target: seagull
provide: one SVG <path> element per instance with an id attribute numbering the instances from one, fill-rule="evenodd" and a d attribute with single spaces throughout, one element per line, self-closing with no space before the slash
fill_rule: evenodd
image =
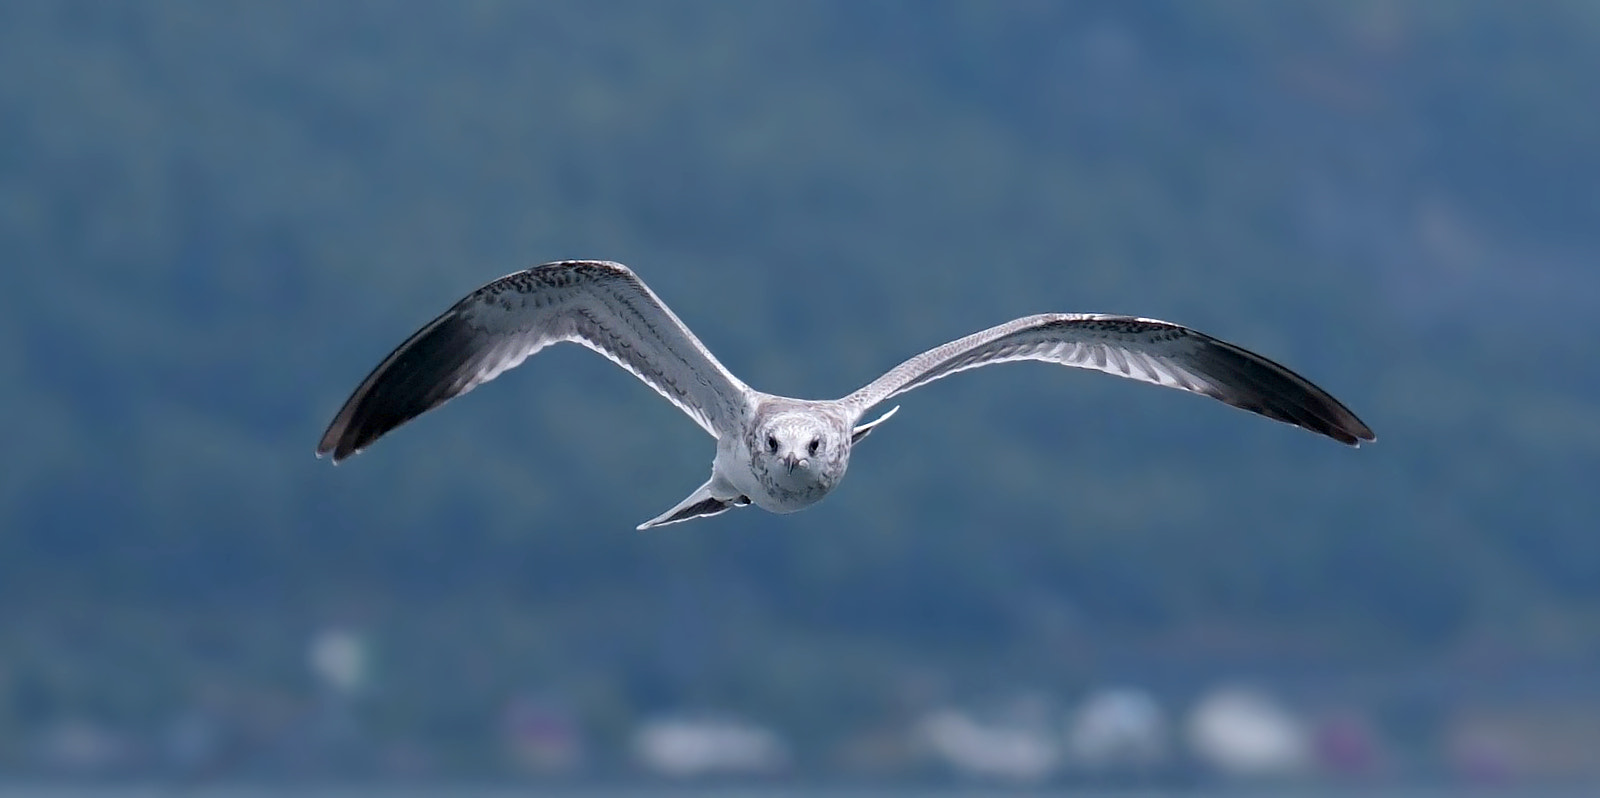
<path id="1" fill-rule="evenodd" d="M 410 420 L 489 381 L 551 344 L 570 341 L 592 349 L 633 374 L 697 422 L 718 443 L 710 478 L 675 507 L 637 527 L 646 529 L 715 515 L 752 504 L 775 513 L 791 513 L 813 505 L 833 490 L 844 476 L 853 447 L 898 411 L 899 405 L 863 424 L 865 414 L 891 398 L 954 373 L 998 363 L 1029 360 L 1087 369 L 1198 394 L 1323 435 L 1350 446 L 1376 440 L 1372 430 L 1331 395 L 1289 369 L 1248 350 L 1174 323 L 1138 317 L 1092 313 L 1049 313 L 1023 317 L 963 337 L 914 356 L 853 393 L 835 400 L 805 400 L 755 391 L 728 371 L 633 271 L 617 262 L 567 259 L 508 274 L 477 289 L 405 340 L 360 383 L 329 425 L 315 452 L 339 463 Z"/>

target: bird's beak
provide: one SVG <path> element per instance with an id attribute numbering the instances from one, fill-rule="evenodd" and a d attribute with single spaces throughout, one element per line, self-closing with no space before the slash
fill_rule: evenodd
<path id="1" fill-rule="evenodd" d="M 788 472 L 792 473 L 796 467 L 805 468 L 808 464 L 808 460 L 792 453 L 784 456 L 782 460 L 786 467 Z"/>

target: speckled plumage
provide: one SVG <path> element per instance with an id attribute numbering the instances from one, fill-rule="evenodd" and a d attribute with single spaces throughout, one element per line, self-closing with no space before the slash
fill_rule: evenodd
<path id="1" fill-rule="evenodd" d="M 642 529 L 716 514 L 751 503 L 780 514 L 809 507 L 836 487 L 847 468 L 852 447 L 895 410 L 863 425 L 867 411 L 895 396 L 950 374 L 994 363 L 1032 360 L 1094 370 L 1199 394 L 1354 445 L 1376 439 L 1370 429 L 1329 394 L 1284 367 L 1244 349 L 1181 326 L 1151 319 L 1100 314 L 1044 314 L 1017 319 L 939 346 L 905 361 L 858 391 L 837 400 L 811 401 L 755 392 L 731 374 L 629 268 L 605 261 L 560 261 L 514 273 L 479 288 L 406 340 L 374 369 L 343 405 L 320 441 L 317 453 L 341 461 L 413 418 L 499 375 L 550 344 L 567 341 L 585 345 L 625 368 L 685 412 L 718 441 L 710 480 L 671 510 L 641 525 Z"/>

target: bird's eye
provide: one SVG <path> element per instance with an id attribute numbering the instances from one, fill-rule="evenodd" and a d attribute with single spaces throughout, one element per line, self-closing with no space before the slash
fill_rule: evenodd
<path id="1" fill-rule="evenodd" d="M 778 450 L 779 444 L 775 436 L 769 435 L 766 441 L 769 452 L 775 454 Z"/>
<path id="2" fill-rule="evenodd" d="M 813 438 L 808 445 L 808 451 L 809 455 L 814 456 L 817 454 L 820 446 L 820 438 Z"/>

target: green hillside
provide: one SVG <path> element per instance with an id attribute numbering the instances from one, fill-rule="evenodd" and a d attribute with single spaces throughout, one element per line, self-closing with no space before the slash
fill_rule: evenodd
<path id="1" fill-rule="evenodd" d="M 901 2 L 529 4 L 491 1 L 459 4 L 9 3 L 0 8 L 0 646 L 0 769 L 30 773 L 29 734 L 52 717 L 88 715 L 134 735 L 154 735 L 186 708 L 278 718 L 314 703 L 303 648 L 317 628 L 349 625 L 371 636 L 378 670 L 361 710 L 376 737 L 427 746 L 445 773 L 494 772 L 497 753 L 484 745 L 509 694 L 557 695 L 602 740 L 652 712 L 711 706 L 767 718 L 815 752 L 844 731 L 909 712 L 908 683 L 954 698 L 1025 684 L 1063 693 L 1129 678 L 1182 695 L 1218 674 L 1322 669 L 1357 682 L 1404 670 L 1549 667 L 1578 674 L 1600 660 L 1600 419 L 1596 409 L 1600 230 L 1600 7 L 1583 3 L 1017 3 Z M 962 375 L 920 391 L 855 454 L 849 480 L 819 507 L 788 517 L 747 510 L 642 535 L 631 530 L 701 484 L 714 446 L 692 423 L 622 371 L 576 347 L 556 348 L 334 469 L 311 456 L 320 431 L 361 376 L 411 331 L 479 283 L 530 264 L 575 256 L 628 262 L 734 372 L 758 389 L 807 397 L 840 396 L 924 347 L 1037 311 L 1115 311 L 1184 322 L 1286 362 L 1346 401 L 1381 438 L 1357 451 L 1179 393 L 1030 364 Z"/>

